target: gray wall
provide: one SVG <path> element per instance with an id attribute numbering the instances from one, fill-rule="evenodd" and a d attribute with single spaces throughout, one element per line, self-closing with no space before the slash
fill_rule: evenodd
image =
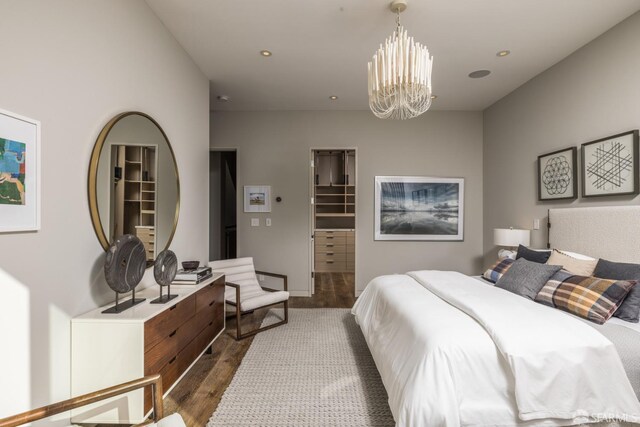
<path id="1" fill-rule="evenodd" d="M 0 381 L 0 417 L 70 397 L 70 318 L 111 301 L 115 298 L 102 278 L 103 252 L 91 225 L 87 197 L 88 164 L 93 145 L 101 129 L 112 116 L 125 110 L 138 110 L 151 114 L 164 129 L 175 150 L 181 181 L 181 205 L 180 220 L 172 247 L 179 257 L 206 260 L 208 252 L 208 178 L 209 82 L 143 0 L 46 1 L 21 0 L 0 2 L 3 36 L 0 42 L 3 64 L 0 70 L 0 108 L 40 120 L 42 124 L 42 230 L 29 233 L 0 234 L 0 286 L 3 296 L 0 302 L 0 335 L 4 351 L 0 355 L 0 366 L 4 367 Z M 154 283 L 149 269 L 144 284 Z"/>
<path id="2" fill-rule="evenodd" d="M 360 292 L 373 277 L 384 274 L 399 273 L 417 269 L 454 269 L 476 274 L 481 267 L 482 229 L 482 112 L 429 112 L 420 117 L 407 121 L 379 120 L 367 111 L 299 111 L 295 112 L 213 112 L 211 118 L 211 143 L 214 148 L 237 148 L 238 184 L 238 256 L 254 256 L 257 268 L 288 274 L 293 295 L 308 295 L 310 264 L 309 246 L 310 228 L 310 148 L 357 147 L 358 177 L 356 257 L 357 288 Z M 374 179 L 375 175 L 421 175 L 465 178 L 465 242 L 377 242 L 373 240 Z M 284 200 L 279 204 L 272 200 L 272 213 L 248 214 L 243 212 L 243 185 L 272 185 L 272 197 L 281 196 Z M 251 217 L 261 218 L 261 227 L 250 227 Z M 274 221 L 271 227 L 264 227 L 264 221 L 268 216 Z"/>
<path id="3" fill-rule="evenodd" d="M 637 13 L 493 105 L 484 112 L 484 243 L 485 265 L 495 260 L 495 250 L 492 240 L 492 228 L 514 226 L 532 229 L 534 218 L 543 219 L 540 231 L 532 231 L 532 246 L 545 247 L 547 240 L 545 225 L 547 210 L 552 207 L 566 207 L 639 203 L 636 197 L 611 197 L 563 202 L 537 202 L 537 155 L 580 144 L 640 127 L 640 13 Z"/>

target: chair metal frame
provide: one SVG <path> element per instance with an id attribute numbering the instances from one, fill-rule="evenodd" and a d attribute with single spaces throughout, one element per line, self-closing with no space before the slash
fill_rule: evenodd
<path id="1" fill-rule="evenodd" d="M 284 304 L 284 320 L 273 324 L 252 330 L 243 334 L 241 331 L 241 316 L 253 312 L 254 310 L 241 311 L 241 299 L 240 292 L 242 286 L 232 282 L 226 282 L 225 285 L 235 288 L 236 294 L 236 303 L 226 302 L 230 305 L 235 306 L 236 330 L 236 335 L 235 337 L 236 341 L 256 335 L 256 334 L 288 323 L 288 300 L 259 307 L 257 308 L 265 308 L 281 304 Z M 288 279 L 286 275 L 256 270 L 255 275 L 263 275 L 282 279 L 283 283 L 284 291 L 288 291 Z M 262 289 L 271 292 L 276 292 L 277 290 L 261 286 Z"/>
<path id="2" fill-rule="evenodd" d="M 93 403 L 130 392 L 144 387 L 151 386 L 152 396 L 153 421 L 156 422 L 163 418 L 163 393 L 162 380 L 161 375 L 157 374 L 138 379 L 114 386 L 45 406 L 5 418 L 0 419 L 0 427 L 13 427 L 39 420 Z M 150 422 L 146 421 L 136 426 L 144 426 Z"/>

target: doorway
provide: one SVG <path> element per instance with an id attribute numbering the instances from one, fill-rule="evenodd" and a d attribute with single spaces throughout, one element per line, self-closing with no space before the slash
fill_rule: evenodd
<path id="1" fill-rule="evenodd" d="M 356 149 L 312 149 L 311 154 L 311 227 L 312 281 L 311 286 L 313 297 L 330 298 L 350 302 L 355 296 L 356 212 Z"/>
<path id="2" fill-rule="evenodd" d="M 237 167 L 236 162 L 237 156 L 235 150 L 210 151 L 210 204 L 209 209 L 210 221 L 209 260 L 233 259 L 237 257 L 237 244 L 236 199 L 237 195 L 236 174 Z"/>

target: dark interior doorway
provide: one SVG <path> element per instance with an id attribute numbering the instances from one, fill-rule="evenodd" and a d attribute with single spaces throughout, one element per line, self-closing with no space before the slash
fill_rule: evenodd
<path id="1" fill-rule="evenodd" d="M 215 260 L 236 258 L 236 226 L 236 199 L 237 195 L 236 176 L 236 151 L 210 151 L 210 231 L 209 260 Z"/>

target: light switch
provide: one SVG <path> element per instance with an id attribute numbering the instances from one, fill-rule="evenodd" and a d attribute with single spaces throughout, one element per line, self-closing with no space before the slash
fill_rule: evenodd
<path id="1" fill-rule="evenodd" d="M 272 225 L 271 220 L 271 218 L 266 218 L 265 223 L 266 226 L 269 227 Z"/>
<path id="2" fill-rule="evenodd" d="M 538 219 L 534 219 L 533 222 L 533 229 L 535 230 L 539 230 L 540 228 L 540 220 Z"/>
<path id="3" fill-rule="evenodd" d="M 252 227 L 256 227 L 260 225 L 260 223 L 259 218 L 251 218 L 251 225 Z"/>

